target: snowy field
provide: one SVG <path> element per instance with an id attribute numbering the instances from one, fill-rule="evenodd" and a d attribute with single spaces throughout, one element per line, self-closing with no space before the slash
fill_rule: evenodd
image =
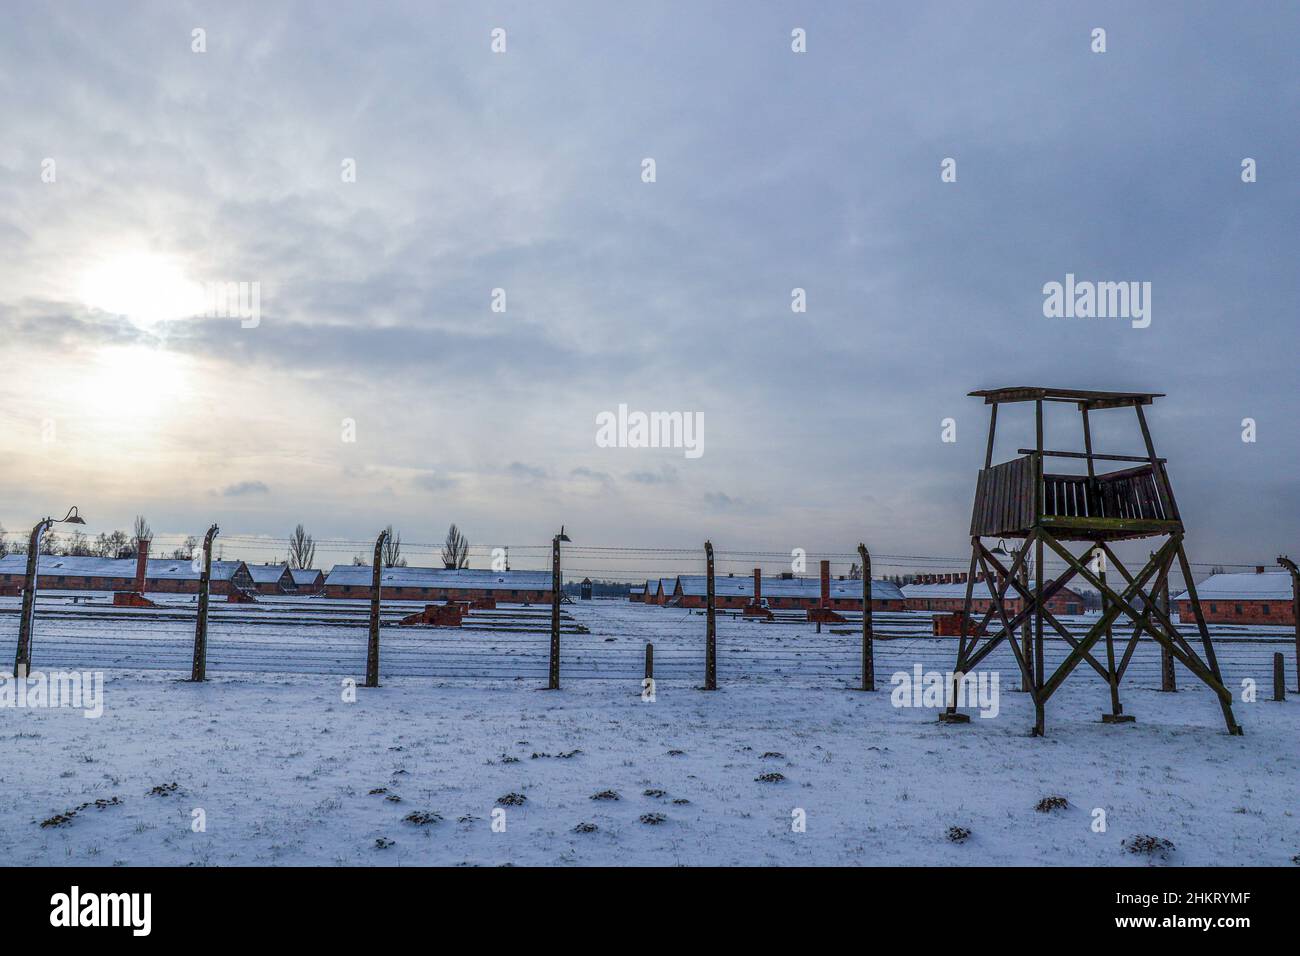
<path id="1" fill-rule="evenodd" d="M 895 672 L 950 670 L 956 642 L 929 637 L 927 614 L 878 615 L 877 693 L 858 693 L 858 638 L 802 624 L 760 624 L 719 616 L 719 692 L 702 693 L 704 620 L 687 611 L 599 601 L 566 606 L 563 690 L 544 692 L 547 645 L 542 607 L 477 616 L 483 626 L 462 632 L 385 628 L 382 687 L 345 700 L 344 679 L 363 677 L 365 635 L 360 607 L 296 603 L 213 607 L 208 684 L 186 684 L 193 631 L 184 598 L 173 599 L 177 613 L 127 615 L 43 595 L 33 652 L 36 669 L 104 670 L 104 713 L 94 720 L 71 708 L 1 708 L 0 851 L 7 864 L 874 865 L 924 864 L 1288 865 L 1300 851 L 1300 702 L 1271 703 L 1271 653 L 1283 651 L 1294 690 L 1293 645 L 1283 631 L 1241 628 L 1215 629 L 1224 677 L 1239 698 L 1242 679 L 1258 681 L 1258 701 L 1235 705 L 1247 736 L 1228 738 L 1214 697 L 1180 667 L 1178 694 L 1159 693 L 1155 648 L 1142 644 L 1122 691 L 1133 725 L 1102 725 L 1108 694 L 1098 675 L 1081 666 L 1048 705 L 1046 739 L 1031 739 L 1032 708 L 1006 655 L 990 659 L 1001 680 L 997 717 L 941 726 L 933 708 L 893 707 L 890 679 Z M 1157 835 L 1175 846 L 1162 857 L 1132 856 L 1121 844 L 1137 835 Z M 646 641 L 655 642 L 657 686 L 654 702 L 642 701 L 640 682 Z M 0 615 L 0 660 L 12 660 L 17 617 Z M 1039 800 L 1065 796 L 1066 808 L 1036 813 Z M 952 826 L 971 831 L 961 843 L 947 839 Z M 40 824 L 84 805 L 70 820 Z"/>

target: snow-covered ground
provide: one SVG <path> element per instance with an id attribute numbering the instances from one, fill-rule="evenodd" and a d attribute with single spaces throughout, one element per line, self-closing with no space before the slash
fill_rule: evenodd
<path id="1" fill-rule="evenodd" d="M 187 622 L 46 617 L 37 622 L 35 667 L 105 671 L 104 716 L 87 720 L 77 708 L 0 708 L 0 853 L 8 864 L 937 864 L 1286 864 L 1300 852 L 1300 701 L 1270 702 L 1272 651 L 1284 651 L 1294 689 L 1293 652 L 1282 634 L 1245 628 L 1217 641 L 1225 678 L 1239 697 L 1243 678 L 1259 682 L 1257 702 L 1235 704 L 1247 736 L 1227 737 L 1215 699 L 1180 668 L 1178 694 L 1159 693 L 1153 649 L 1139 650 L 1122 692 L 1133 725 L 1101 725 L 1108 693 L 1096 673 L 1080 667 L 1047 707 L 1048 737 L 1031 739 L 1032 708 L 1005 656 L 990 662 L 1000 670 L 999 714 L 961 726 L 940 726 L 934 709 L 893 706 L 892 673 L 950 669 L 955 643 L 928 637 L 926 615 L 882 615 L 875 694 L 857 693 L 858 639 L 792 624 L 762 625 L 723 616 L 719 622 L 719 692 L 698 691 L 703 674 L 703 617 L 683 611 L 598 601 L 565 608 L 591 632 L 564 635 L 564 689 L 543 692 L 547 636 L 529 631 L 384 631 L 384 685 L 346 702 L 344 680 L 363 676 L 365 631 L 357 627 L 224 621 L 214 613 L 209 683 L 183 683 L 192 632 Z M 1173 841 L 1166 859 L 1130 855 L 1121 842 L 1145 833 Z M 645 642 L 656 643 L 656 700 L 643 701 L 640 683 Z M 12 659 L 16 619 L 0 617 L 0 659 Z M 1047 796 L 1065 796 L 1068 808 L 1040 814 L 1034 806 Z M 42 821 L 85 805 L 66 823 L 42 828 Z M 963 843 L 947 839 L 951 826 L 971 831 Z M 425 824 L 403 819 L 422 812 L 438 816 Z M 202 810 L 206 830 L 194 831 L 195 810 Z"/>

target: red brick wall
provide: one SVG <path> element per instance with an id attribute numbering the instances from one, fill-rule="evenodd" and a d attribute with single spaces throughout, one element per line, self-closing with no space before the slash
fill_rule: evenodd
<path id="1" fill-rule="evenodd" d="M 794 609 L 801 610 L 820 607 L 820 597 L 808 597 L 800 598 L 767 596 L 769 608 L 776 609 Z M 750 604 L 752 598 L 748 595 L 715 595 L 715 609 L 742 609 Z M 831 598 L 831 608 L 838 610 L 862 611 L 862 599 Z M 682 598 L 678 606 L 690 608 L 705 608 L 707 599 L 702 595 L 689 595 Z M 901 602 L 872 599 L 872 610 L 901 610 Z"/>
<path id="2" fill-rule="evenodd" d="M 512 595 L 511 590 L 495 590 L 462 588 L 382 587 L 381 600 L 452 601 L 494 598 L 498 604 L 551 603 L 551 591 L 520 589 L 517 595 Z M 370 585 L 327 585 L 323 596 L 332 599 L 368 600 L 371 593 Z"/>
<path id="3" fill-rule="evenodd" d="M 134 586 L 133 578 L 123 578 L 90 577 L 75 575 L 60 575 L 40 574 L 38 578 L 38 589 L 69 590 L 132 590 Z M 4 583 L 12 584 L 21 588 L 25 582 L 25 574 L 0 576 L 5 579 Z"/>
<path id="4" fill-rule="evenodd" d="M 1209 600 L 1201 598 L 1202 613 L 1207 623 L 1273 624 L 1294 626 L 1295 622 L 1292 601 L 1288 599 L 1264 601 L 1256 600 Z M 1175 601 L 1175 606 L 1181 623 L 1188 623 L 1196 621 L 1189 601 Z"/>
<path id="5" fill-rule="evenodd" d="M 910 597 L 905 600 L 905 607 L 910 610 L 957 611 L 964 610 L 965 605 L 964 598 L 930 598 Z M 1082 598 L 1074 592 L 1066 589 L 1051 598 L 1047 603 L 1047 608 L 1054 615 L 1081 614 L 1085 611 Z M 993 601 L 986 596 L 981 598 L 977 589 L 972 599 L 972 608 L 974 613 L 984 614 L 990 607 Z M 1019 613 L 1022 609 L 1021 598 L 1008 596 L 1004 601 L 1004 607 L 1009 614 Z M 977 587 L 985 587 L 985 594 L 988 589 L 982 584 Z"/>

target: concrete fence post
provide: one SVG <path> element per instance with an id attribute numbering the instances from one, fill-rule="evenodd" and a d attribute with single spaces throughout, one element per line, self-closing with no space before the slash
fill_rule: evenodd
<path id="1" fill-rule="evenodd" d="M 371 597 L 365 687 L 376 688 L 380 687 L 379 672 L 381 604 L 383 557 L 383 550 L 388 537 L 388 530 L 381 531 L 376 541 L 373 558 Z"/>
<path id="2" fill-rule="evenodd" d="M 1293 561 L 1286 556 L 1279 556 L 1276 562 L 1291 574 L 1292 588 L 1292 611 L 1295 639 L 1295 663 L 1297 675 L 1298 688 L 1297 692 L 1300 693 L 1300 570 Z"/>
<path id="3" fill-rule="evenodd" d="M 864 544 L 858 544 L 863 584 L 863 614 L 861 660 L 862 676 L 861 691 L 875 691 L 874 668 L 874 645 L 872 595 L 872 577 L 870 556 Z"/>
<path id="4" fill-rule="evenodd" d="M 1273 696 L 1274 701 L 1285 701 L 1286 697 L 1285 682 L 1285 671 L 1284 656 L 1280 651 L 1273 654 L 1273 683 L 1274 687 Z"/>
<path id="5" fill-rule="evenodd" d="M 197 613 L 191 678 L 191 682 L 203 682 L 206 678 L 207 635 L 213 541 L 219 533 L 219 526 L 214 523 L 207 531 L 204 539 L 200 570 Z"/>
<path id="6" fill-rule="evenodd" d="M 552 558 L 552 592 L 550 646 L 548 672 L 548 690 L 560 690 L 560 608 L 562 593 L 561 542 L 570 541 L 562 526 L 560 532 L 553 537 Z"/>
<path id="7" fill-rule="evenodd" d="M 711 542 L 705 541 L 706 559 L 706 642 L 705 681 L 704 690 L 716 690 L 716 631 L 715 608 L 715 572 L 714 551 Z"/>
<path id="8" fill-rule="evenodd" d="M 43 535 L 55 523 L 85 524 L 84 519 L 79 515 L 77 507 L 73 506 L 61 520 L 48 516 L 37 523 L 31 532 L 27 554 L 26 569 L 19 624 L 19 634 L 16 652 L 14 672 L 15 678 L 25 678 L 30 671 L 32 641 L 36 600 L 39 583 L 39 557 Z"/>
<path id="9" fill-rule="evenodd" d="M 35 604 L 38 586 L 38 573 L 39 555 L 42 536 L 52 523 L 52 519 L 46 517 L 34 527 L 29 540 L 19 625 L 19 635 L 16 654 L 14 673 L 15 677 L 25 677 L 30 670 L 31 658 L 31 646 L 34 623 Z"/>

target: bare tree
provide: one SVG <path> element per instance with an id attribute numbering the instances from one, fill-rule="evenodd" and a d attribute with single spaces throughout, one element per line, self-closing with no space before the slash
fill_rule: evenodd
<path id="1" fill-rule="evenodd" d="M 6 556 L 10 551 L 10 546 L 7 537 L 7 533 L 1 523 L 0 525 L 0 558 Z"/>
<path id="2" fill-rule="evenodd" d="M 198 542 L 195 536 L 191 535 L 186 537 L 182 545 L 174 550 L 172 556 L 174 559 L 185 560 L 192 560 L 194 555 L 195 550 L 198 546 Z"/>
<path id="3" fill-rule="evenodd" d="M 109 534 L 99 533 L 92 549 L 97 556 L 109 558 L 121 558 L 134 556 L 134 550 L 130 540 L 124 532 L 117 530 Z"/>
<path id="4" fill-rule="evenodd" d="M 63 554 L 70 556 L 89 556 L 93 555 L 92 545 L 88 537 L 81 530 L 75 530 L 63 547 Z"/>
<path id="5" fill-rule="evenodd" d="M 860 580 L 862 577 L 862 567 L 855 562 L 853 562 L 848 573 L 848 578 L 851 580 Z"/>
<path id="6" fill-rule="evenodd" d="M 392 525 L 386 527 L 387 534 L 382 553 L 383 567 L 406 567 L 406 561 L 401 554 L 401 538 L 400 533 L 394 531 Z"/>
<path id="7" fill-rule="evenodd" d="M 289 564 L 292 569 L 307 569 L 312 567 L 314 563 L 315 549 L 314 537 L 306 533 L 303 524 L 298 524 L 289 539 Z"/>
<path id="8" fill-rule="evenodd" d="M 442 551 L 442 558 L 445 568 L 452 569 L 468 568 L 468 553 L 469 543 L 466 537 L 461 533 L 456 524 L 452 523 L 449 528 Z"/>
<path id="9" fill-rule="evenodd" d="M 142 515 L 137 515 L 134 522 L 133 533 L 132 537 L 135 542 L 152 539 L 153 533 L 144 516 Z"/>

